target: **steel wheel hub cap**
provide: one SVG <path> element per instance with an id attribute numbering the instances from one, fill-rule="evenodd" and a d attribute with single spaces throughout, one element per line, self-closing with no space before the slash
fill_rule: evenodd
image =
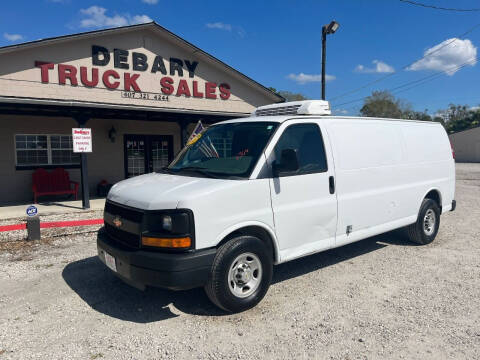
<path id="1" fill-rule="evenodd" d="M 424 226 L 424 230 L 425 234 L 429 236 L 432 235 L 435 229 L 436 217 L 435 213 L 432 209 L 428 209 L 424 217 L 424 222 L 423 220 Z"/>
<path id="2" fill-rule="evenodd" d="M 228 283 L 230 291 L 234 296 L 242 298 L 247 297 L 253 293 L 260 285 L 262 277 L 262 267 L 259 259 L 254 253 L 244 253 L 235 258 L 230 267 L 228 275 Z"/>

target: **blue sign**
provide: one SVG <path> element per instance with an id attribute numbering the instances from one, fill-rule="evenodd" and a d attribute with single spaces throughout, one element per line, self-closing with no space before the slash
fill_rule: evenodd
<path id="1" fill-rule="evenodd" d="M 33 216 L 37 215 L 38 211 L 37 207 L 32 205 L 30 206 L 26 209 L 26 214 L 31 217 L 32 216 Z"/>

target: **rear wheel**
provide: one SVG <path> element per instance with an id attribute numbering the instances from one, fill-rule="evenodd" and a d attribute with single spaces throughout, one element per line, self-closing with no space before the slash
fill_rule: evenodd
<path id="1" fill-rule="evenodd" d="M 425 198 L 422 203 L 417 220 L 417 222 L 407 227 L 407 233 L 410 240 L 416 243 L 423 245 L 431 243 L 437 235 L 440 223 L 440 217 L 441 213 L 439 205 L 433 199 Z"/>
<path id="2" fill-rule="evenodd" d="M 273 260 L 270 252 L 268 248 L 262 241 L 255 237 L 251 236 L 240 236 L 229 241 L 220 247 L 215 258 L 208 281 L 205 287 L 206 294 L 214 304 L 223 309 L 230 312 L 238 312 L 246 310 L 253 307 L 261 301 L 269 288 L 272 276 L 273 266 Z"/>

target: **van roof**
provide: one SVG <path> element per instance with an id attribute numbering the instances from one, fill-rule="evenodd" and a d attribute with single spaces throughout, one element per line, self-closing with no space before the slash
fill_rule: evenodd
<path id="1" fill-rule="evenodd" d="M 402 122 L 425 123 L 442 125 L 440 123 L 431 121 L 413 120 L 404 119 L 382 118 L 371 117 L 349 116 L 311 115 L 280 115 L 276 116 L 254 116 L 243 118 L 232 119 L 223 121 L 216 124 L 234 123 L 239 122 L 275 122 L 282 123 L 288 120 L 298 119 L 301 120 L 310 118 L 315 119 L 345 119 L 368 120 L 374 120 Z"/>

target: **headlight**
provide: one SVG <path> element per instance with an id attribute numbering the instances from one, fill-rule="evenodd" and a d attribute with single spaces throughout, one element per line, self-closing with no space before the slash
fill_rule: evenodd
<path id="1" fill-rule="evenodd" d="M 162 221 L 162 225 L 163 229 L 170 232 L 171 230 L 172 232 L 172 217 L 168 215 L 164 215 Z"/>
<path id="2" fill-rule="evenodd" d="M 194 225 L 193 212 L 187 209 L 183 210 L 175 210 L 155 211 L 147 212 L 144 218 L 144 231 L 142 231 L 142 245 L 149 247 L 177 249 L 189 249 L 194 247 Z"/>

